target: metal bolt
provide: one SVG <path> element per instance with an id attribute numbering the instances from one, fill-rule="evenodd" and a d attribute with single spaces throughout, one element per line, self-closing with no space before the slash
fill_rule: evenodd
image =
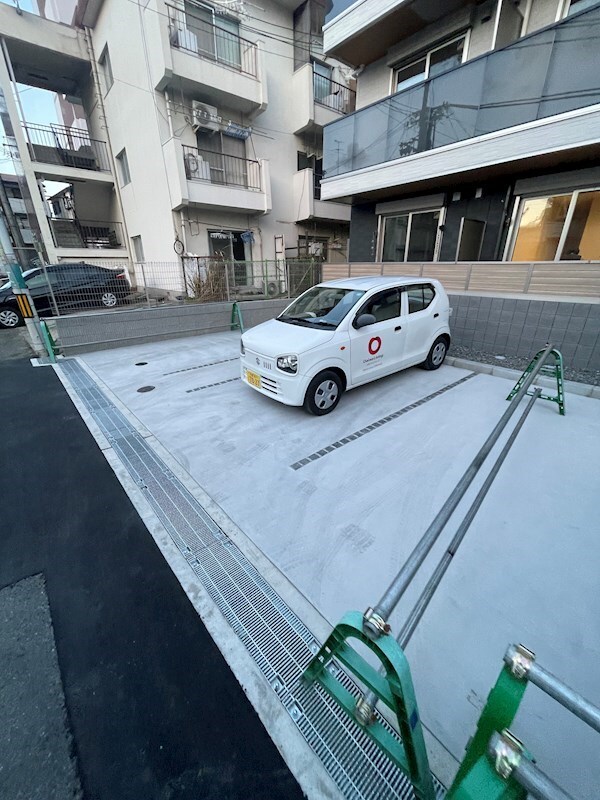
<path id="1" fill-rule="evenodd" d="M 513 675 L 519 679 L 526 679 L 530 669 L 535 660 L 535 654 L 523 645 L 510 645 L 507 650 L 504 657 L 504 661 L 510 668 Z"/>
<path id="2" fill-rule="evenodd" d="M 505 729 L 502 733 L 494 733 L 491 738 L 488 747 L 488 755 L 492 759 L 496 771 L 503 779 L 507 780 L 510 776 L 515 768 L 518 767 L 521 761 L 524 748 L 523 744 L 509 731 Z"/>
<path id="3" fill-rule="evenodd" d="M 363 726 L 367 726 L 371 724 L 375 721 L 375 715 L 373 707 L 362 697 L 357 703 L 355 707 L 354 714 L 357 722 Z"/>
<path id="4" fill-rule="evenodd" d="M 294 705 L 290 708 L 289 712 L 293 720 L 297 722 L 302 716 L 302 712 L 300 708 L 296 705 Z"/>
<path id="5" fill-rule="evenodd" d="M 375 612 L 373 608 L 369 607 L 364 613 L 363 618 L 363 630 L 370 638 L 378 638 L 382 635 L 386 635 L 390 633 L 391 627 L 380 615 Z"/>

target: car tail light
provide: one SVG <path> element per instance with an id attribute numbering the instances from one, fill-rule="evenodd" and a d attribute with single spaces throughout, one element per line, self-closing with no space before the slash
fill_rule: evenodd
<path id="1" fill-rule="evenodd" d="M 119 273 L 114 276 L 118 279 L 128 280 L 125 272 L 121 272 L 123 273 Z"/>

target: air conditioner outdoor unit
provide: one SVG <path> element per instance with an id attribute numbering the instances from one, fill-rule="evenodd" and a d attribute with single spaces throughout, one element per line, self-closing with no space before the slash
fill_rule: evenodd
<path id="1" fill-rule="evenodd" d="M 198 101 L 192 101 L 192 117 L 193 125 L 196 129 L 200 129 L 216 131 L 220 129 L 221 118 L 218 114 L 217 108 Z"/>
<path id="2" fill-rule="evenodd" d="M 191 152 L 185 154 L 184 159 L 186 167 L 186 174 L 188 179 L 192 179 L 211 181 L 211 174 L 210 165 L 207 161 L 203 160 L 201 156 Z"/>

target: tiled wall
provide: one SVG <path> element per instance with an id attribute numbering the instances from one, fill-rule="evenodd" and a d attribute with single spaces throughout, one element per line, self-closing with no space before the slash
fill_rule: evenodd
<path id="1" fill-rule="evenodd" d="M 453 309 L 450 324 L 454 343 L 498 355 L 531 357 L 550 341 L 561 351 L 566 365 L 578 369 L 600 370 L 600 304 L 497 298 L 469 295 L 450 295 L 450 303 Z"/>

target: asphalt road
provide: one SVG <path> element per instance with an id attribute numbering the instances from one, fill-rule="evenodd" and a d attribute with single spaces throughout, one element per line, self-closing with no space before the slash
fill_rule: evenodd
<path id="1" fill-rule="evenodd" d="M 236 681 L 50 367 L 32 368 L 22 331 L 0 331 L 0 406 L 3 422 L 0 461 L 0 493 L 3 519 L 0 528 L 0 590 L 38 573 L 45 581 L 75 758 L 85 800 L 295 800 L 303 795 Z M 13 800 L 21 796 L 17 785 L 3 787 L 2 800 Z M 28 676 L 29 681 L 47 681 L 42 662 L 38 673 Z"/>

